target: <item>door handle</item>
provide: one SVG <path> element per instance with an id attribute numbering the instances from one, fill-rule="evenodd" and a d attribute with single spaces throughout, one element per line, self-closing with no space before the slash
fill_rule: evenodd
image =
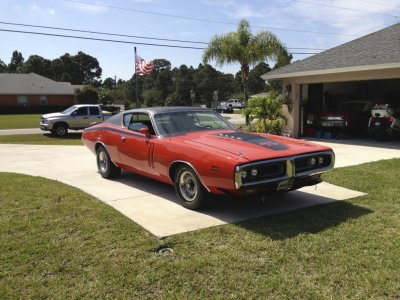
<path id="1" fill-rule="evenodd" d="M 125 136 L 122 136 L 121 139 L 122 142 L 125 142 L 126 138 Z"/>

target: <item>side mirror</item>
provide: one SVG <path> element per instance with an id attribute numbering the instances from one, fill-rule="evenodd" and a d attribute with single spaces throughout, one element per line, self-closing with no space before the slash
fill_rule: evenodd
<path id="1" fill-rule="evenodd" d="M 140 133 L 144 135 L 148 138 L 150 137 L 149 129 L 146 127 L 144 127 L 140 129 L 139 132 Z"/>

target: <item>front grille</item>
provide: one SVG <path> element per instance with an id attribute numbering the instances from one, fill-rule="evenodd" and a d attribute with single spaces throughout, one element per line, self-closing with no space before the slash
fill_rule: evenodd
<path id="1" fill-rule="evenodd" d="M 235 172 L 235 184 L 237 188 L 252 186 L 263 184 L 271 184 L 298 177 L 303 177 L 318 174 L 328 170 L 332 168 L 334 164 L 334 156 L 333 152 L 327 151 L 291 157 L 287 157 L 252 163 L 245 165 L 237 166 Z"/>
<path id="2" fill-rule="evenodd" d="M 329 167 L 332 163 L 332 155 L 328 153 L 316 153 L 311 155 L 303 156 L 294 159 L 295 173 L 295 175 L 299 175 L 305 172 L 308 172 Z"/>
<path id="3" fill-rule="evenodd" d="M 265 163 L 250 165 L 242 169 L 241 175 L 243 184 L 251 184 L 256 183 L 262 181 L 269 181 L 286 176 L 286 161 L 285 160 L 276 162 L 269 163 Z M 246 177 L 243 176 L 245 171 Z M 252 173 L 256 171 L 256 174 Z"/>

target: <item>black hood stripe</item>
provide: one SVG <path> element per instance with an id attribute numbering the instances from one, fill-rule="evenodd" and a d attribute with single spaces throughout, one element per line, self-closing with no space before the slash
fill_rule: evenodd
<path id="1" fill-rule="evenodd" d="M 286 150 L 289 148 L 288 147 L 272 139 L 271 139 L 257 135 L 239 131 L 240 132 L 234 131 L 231 132 L 223 133 L 216 134 L 214 135 L 222 138 L 231 139 L 242 141 L 248 143 L 250 143 L 255 145 L 273 150 Z"/>

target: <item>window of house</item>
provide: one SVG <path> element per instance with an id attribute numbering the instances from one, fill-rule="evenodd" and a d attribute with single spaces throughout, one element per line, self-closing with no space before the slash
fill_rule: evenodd
<path id="1" fill-rule="evenodd" d="M 17 105 L 20 106 L 28 106 L 28 96 L 23 96 L 19 95 L 21 96 L 17 96 Z"/>
<path id="2" fill-rule="evenodd" d="M 47 96 L 40 96 L 39 99 L 39 104 L 42 106 L 48 105 L 48 101 Z"/>

